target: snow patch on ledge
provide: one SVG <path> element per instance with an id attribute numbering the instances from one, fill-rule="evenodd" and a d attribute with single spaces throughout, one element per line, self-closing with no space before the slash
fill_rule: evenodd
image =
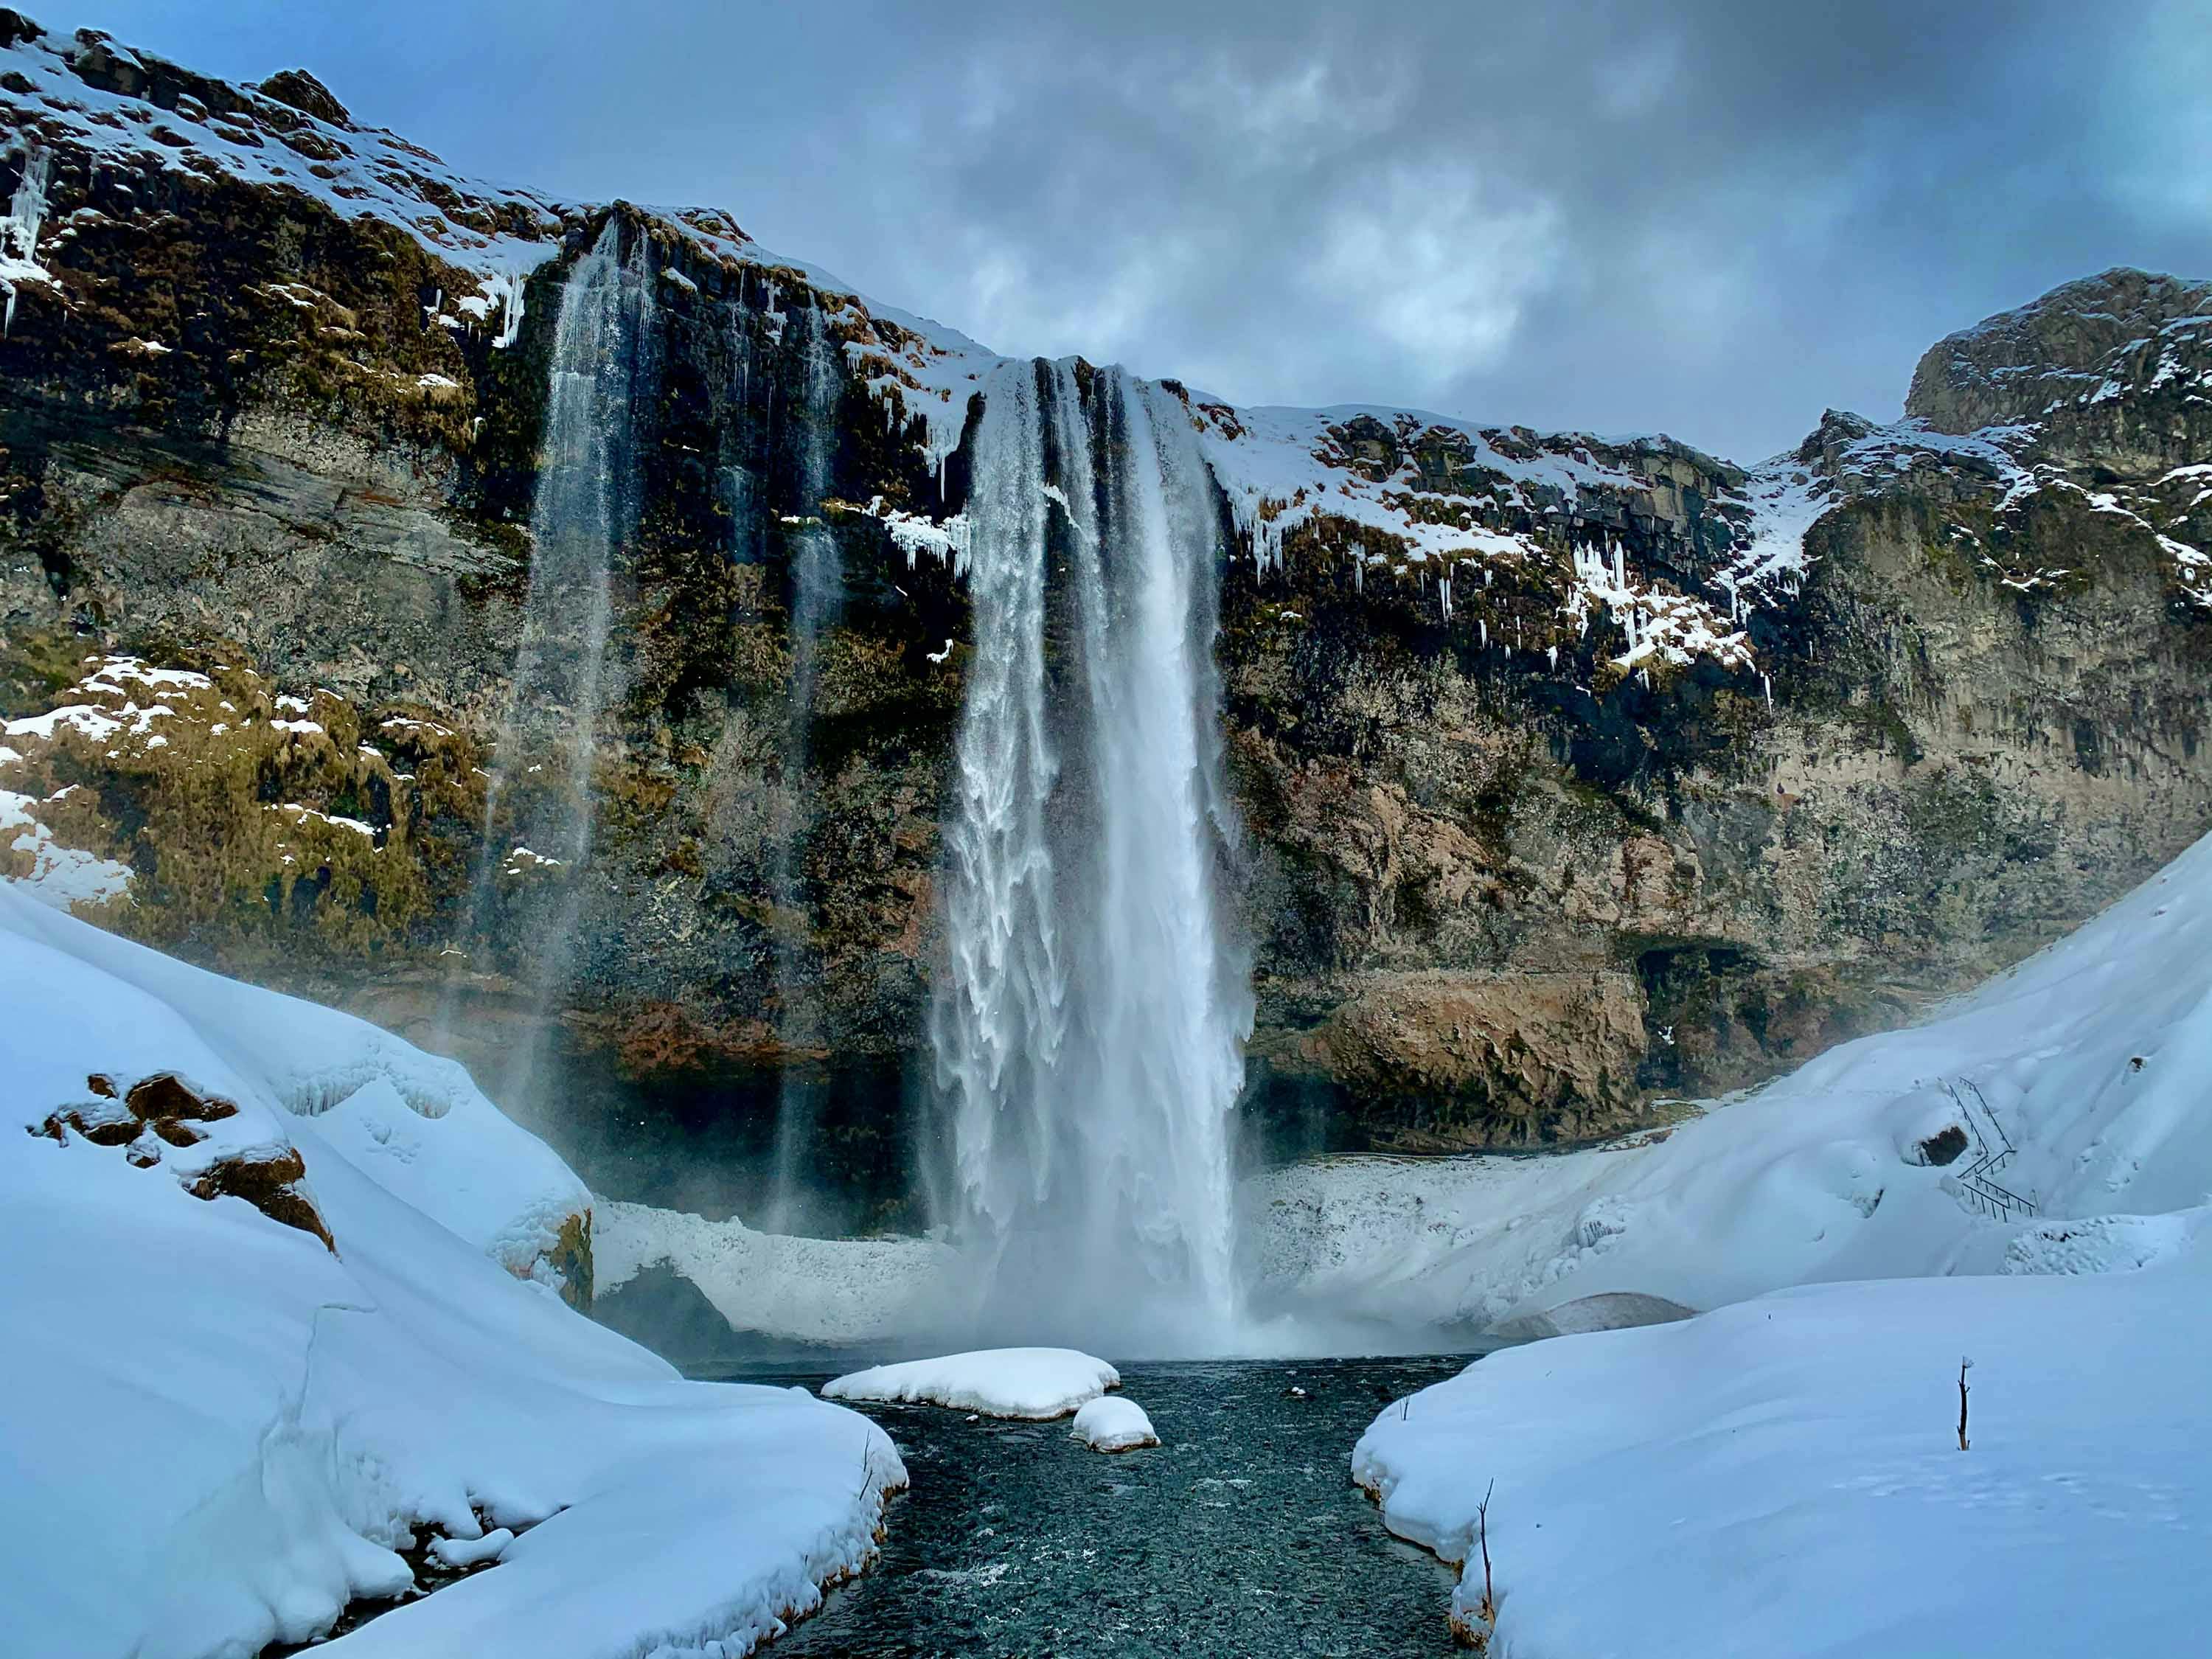
<path id="1" fill-rule="evenodd" d="M 66 912 L 77 903 L 99 904 L 128 895 L 136 872 L 129 866 L 57 842 L 48 826 L 33 816 L 33 809 L 42 803 L 33 797 L 0 787 L 0 855 L 14 854 L 14 860 L 0 856 L 0 874 L 4 874 L 9 861 L 28 866 L 13 878 L 14 884 L 45 904 Z"/>

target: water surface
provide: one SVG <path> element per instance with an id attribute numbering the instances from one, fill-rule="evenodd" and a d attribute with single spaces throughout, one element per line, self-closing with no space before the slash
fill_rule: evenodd
<path id="1" fill-rule="evenodd" d="M 1139 1364 L 1123 1366 L 1124 1394 L 1147 1409 L 1164 1445 L 1109 1457 L 1071 1440 L 1066 1423 L 1009 1423 L 931 1407 L 864 1406 L 896 1442 L 913 1482 L 888 1510 L 889 1540 L 877 1565 L 764 1652 L 785 1659 L 1077 1659 L 1080 1656 L 1445 1656 L 1455 1652 L 1445 1620 L 1455 1571 L 1385 1532 L 1375 1505 L 1349 1481 L 1349 1455 L 1358 1437 L 1387 1401 L 1456 1373 L 1464 1358 Z M 751 1372 L 741 1380 L 820 1386 L 822 1376 Z"/>

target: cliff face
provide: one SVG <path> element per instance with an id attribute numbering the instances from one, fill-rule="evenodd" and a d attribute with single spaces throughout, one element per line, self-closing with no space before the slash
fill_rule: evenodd
<path id="1" fill-rule="evenodd" d="M 998 360 L 761 249 L 721 216 L 571 206 L 472 184 L 402 141 L 361 127 L 307 76 L 234 88 L 88 35 L 62 41 L 0 10 L 0 270 L 12 312 L 0 382 L 0 854 L 133 935 L 449 1043 L 491 1079 L 524 1024 L 551 1020 L 563 1054 L 556 1140 L 617 1196 L 667 1196 L 661 1152 L 732 1170 L 763 1154 L 792 1079 L 817 1101 L 819 1156 L 868 1217 L 899 1214 L 939 950 L 939 818 L 969 657 L 963 511 L 975 394 Z M 2212 765 L 2200 753 L 2212 592 L 2212 350 L 2205 290 L 2123 270 L 2080 283 L 1931 349 L 1896 428 L 1832 415 L 1799 451 L 1749 472 L 1660 438 L 1620 444 L 1368 410 L 1242 411 L 1178 387 L 1218 489 L 1224 742 L 1244 827 L 1233 877 L 1260 996 L 1248 1115 L 1279 1146 L 1552 1145 L 1663 1118 L 1665 1097 L 1744 1085 L 2028 952 L 2140 878 L 2212 823 Z M 580 869 L 517 848 L 535 757 L 495 755 L 521 636 L 552 331 L 563 281 L 609 224 L 653 295 L 626 418 L 636 473 L 614 569 L 613 701 L 597 731 L 594 837 Z M 796 568 L 828 537 L 840 583 L 794 666 Z M 532 974 L 556 927 L 573 964 L 541 1012 Z M 521 782 L 485 817 L 491 766 Z M 750 1200 L 734 1176 L 701 1206 Z"/>

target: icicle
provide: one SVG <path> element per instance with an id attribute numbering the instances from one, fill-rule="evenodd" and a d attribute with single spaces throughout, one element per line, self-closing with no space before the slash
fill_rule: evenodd
<path id="1" fill-rule="evenodd" d="M 1773 700 L 1770 677 L 1763 671 L 1759 676 L 1761 682 L 1766 706 L 1771 713 L 1773 708 Z"/>
<path id="2" fill-rule="evenodd" d="M 18 283 L 26 280 L 52 283 L 52 276 L 36 263 L 37 246 L 47 206 L 47 188 L 51 174 L 51 157 L 44 149 L 33 146 L 25 149 L 21 173 L 7 215 L 0 217 L 0 289 L 5 289 L 4 316 L 0 316 L 0 337 L 11 331 Z"/>
<path id="3" fill-rule="evenodd" d="M 1626 590 L 1626 585 L 1623 550 L 1619 541 L 1614 540 L 1612 549 L 1612 566 L 1613 585 L 1616 589 Z"/>

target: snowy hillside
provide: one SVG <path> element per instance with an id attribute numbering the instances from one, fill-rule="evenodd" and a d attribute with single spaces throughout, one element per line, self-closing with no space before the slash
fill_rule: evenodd
<path id="1" fill-rule="evenodd" d="M 103 933 L 0 884 L 0 1058 L 16 1132 L 0 1136 L 0 1233 L 11 1268 L 0 1284 L 7 1513 L 0 1521 L 0 1595 L 20 1651 L 89 1656 L 242 1654 L 326 1632 L 350 1601 L 413 1597 L 417 1586 L 468 1574 L 339 1638 L 334 1654 L 741 1654 L 869 1559 L 884 1492 L 905 1480 L 890 1443 L 862 1417 L 790 1391 L 684 1383 L 658 1359 L 562 1306 L 555 1288 L 579 1267 L 587 1196 L 554 1154 L 500 1115 L 460 1072 L 354 1019 L 203 973 Z"/>
<path id="2" fill-rule="evenodd" d="M 1923 1025 L 1841 1047 L 1748 1101 L 1719 1109 L 1657 1143 L 1548 1161 L 1443 1169 L 1395 1214 L 1338 1190 L 1340 1258 L 1304 1275 L 1353 1299 L 1480 1318 L 1604 1291 L 1652 1292 L 1720 1310 L 1682 1324 L 1563 1338 L 1498 1354 L 1379 1416 L 1352 1461 L 1394 1529 L 1472 1565 L 1454 1607 L 1462 1624 L 1482 1627 L 1479 1504 L 1496 1483 L 1488 1531 L 1497 1595 L 1496 1651 L 1529 1658 L 1602 1653 L 2184 1652 L 2212 1601 L 2196 1579 L 2167 1568 L 2212 1548 L 2212 1460 L 2201 1430 L 2203 1358 L 2212 1347 L 2212 838 L 2104 915 Z M 1971 1358 L 1969 1449 L 1957 1445 L 1958 1370 Z"/>
<path id="3" fill-rule="evenodd" d="M 1703 1309 L 1808 1281 L 2000 1271 L 2033 1223 L 1993 1219 L 1984 1184 L 2032 1200 L 2044 1220 L 2182 1211 L 2212 1194 L 2212 1115 L 2203 1097 L 2212 1051 L 2212 838 L 2075 934 L 1915 1027 L 1840 1046 L 1750 1098 L 1717 1108 L 1668 1134 L 1554 1158 L 1306 1165 L 1268 1176 L 1251 1196 L 1265 1233 L 1261 1268 L 1276 1286 L 1414 1322 L 1495 1322 L 1519 1311 L 1607 1290 L 1647 1291 Z M 1982 1182 L 1961 1179 L 1985 1155 L 1998 1158 L 2008 1140 L 2017 1151 Z"/>

